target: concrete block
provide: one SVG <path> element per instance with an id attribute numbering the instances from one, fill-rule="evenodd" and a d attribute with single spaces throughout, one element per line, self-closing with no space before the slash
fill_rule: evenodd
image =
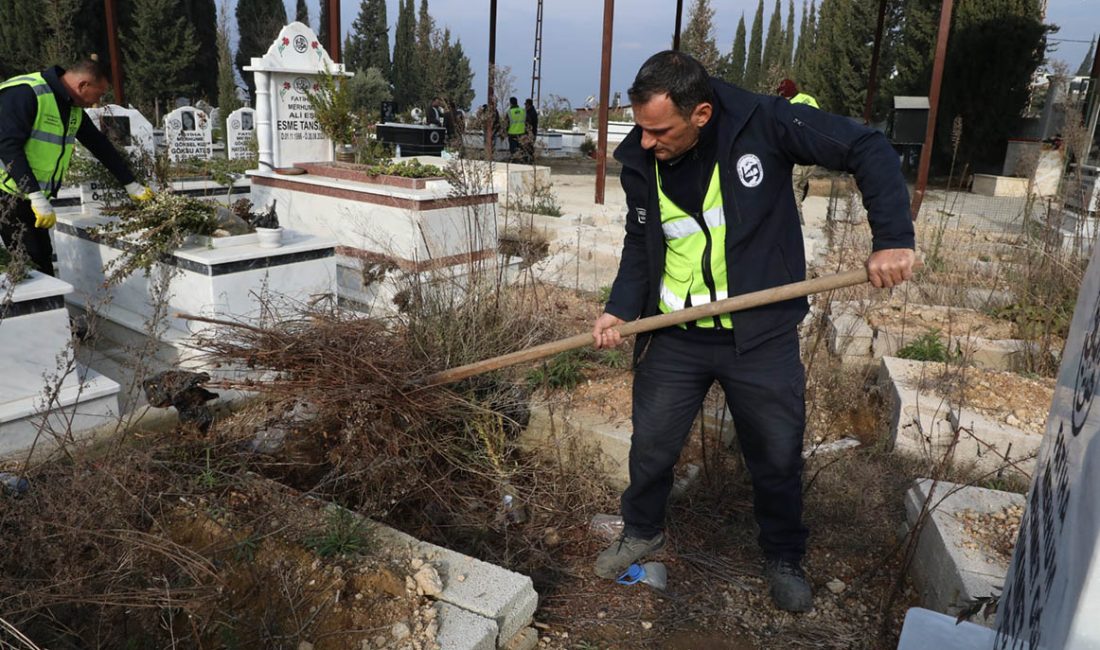
<path id="1" fill-rule="evenodd" d="M 441 648 L 448 650 L 496 650 L 497 644 L 498 629 L 494 621 L 446 602 L 438 602 L 435 606 L 438 613 L 439 631 L 436 639 Z"/>
<path id="2" fill-rule="evenodd" d="M 530 422 L 519 440 L 528 449 L 541 450 L 572 463 L 574 454 L 583 455 L 585 462 L 590 460 L 590 452 L 594 446 L 600 453 L 601 465 L 611 484 L 617 489 L 624 489 L 629 482 L 628 461 L 632 428 L 629 421 L 609 422 L 605 416 L 556 407 L 552 409 L 544 405 L 532 405 Z"/>
<path id="3" fill-rule="evenodd" d="M 916 389 L 923 366 L 922 362 L 911 361 L 892 357 L 882 357 L 878 380 L 891 413 L 891 443 L 895 451 L 912 454 L 922 458 L 939 459 L 947 452 L 954 434 L 954 428 L 950 419 L 950 406 L 941 398 L 923 395 Z"/>
<path id="4" fill-rule="evenodd" d="M 972 190 L 974 194 L 993 197 L 1026 197 L 1028 193 L 1029 179 L 985 174 L 975 174 L 973 178 Z"/>
<path id="5" fill-rule="evenodd" d="M 919 478 L 905 495 L 907 521 L 912 528 L 926 501 L 932 510 L 921 531 L 911 571 L 921 594 L 921 602 L 924 607 L 947 614 L 957 614 L 961 607 L 973 599 L 1000 593 L 1008 567 L 1008 561 L 982 551 L 961 546 L 970 537 L 958 516 L 963 512 L 996 513 L 1009 506 L 1024 506 L 1025 499 L 1023 495 Z"/>
<path id="6" fill-rule="evenodd" d="M 532 627 L 528 627 L 523 629 L 513 637 L 504 647 L 505 650 L 532 650 L 538 646 L 539 640 L 538 632 Z"/>
<path id="7" fill-rule="evenodd" d="M 953 427 L 959 430 L 960 437 L 956 454 L 974 460 L 978 469 L 985 471 L 995 471 L 1007 465 L 1006 472 L 1016 474 L 1029 480 L 1036 465 L 1036 459 L 1042 439 L 1041 435 L 1033 434 L 965 408 L 956 407 L 950 411 L 949 418 Z"/>

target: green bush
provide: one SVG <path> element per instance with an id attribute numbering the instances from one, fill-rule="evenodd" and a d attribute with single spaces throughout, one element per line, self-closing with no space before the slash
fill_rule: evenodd
<path id="1" fill-rule="evenodd" d="M 584 371 L 589 365 L 587 350 L 582 349 L 563 352 L 551 358 L 532 370 L 527 375 L 527 383 L 532 387 L 543 386 L 556 389 L 573 389 L 584 380 Z"/>
<path id="2" fill-rule="evenodd" d="M 322 557 L 362 553 L 368 549 L 369 545 L 366 528 L 363 521 L 346 509 L 340 507 L 336 507 L 329 510 L 326 519 L 326 525 L 323 531 L 305 540 L 305 545 Z"/>
<path id="3" fill-rule="evenodd" d="M 939 330 L 930 330 L 897 351 L 896 357 L 905 359 L 923 361 L 945 362 L 949 360 L 951 355 L 946 344 L 939 336 Z"/>

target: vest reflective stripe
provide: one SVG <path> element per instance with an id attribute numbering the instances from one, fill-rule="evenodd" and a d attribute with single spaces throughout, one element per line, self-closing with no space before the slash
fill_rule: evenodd
<path id="1" fill-rule="evenodd" d="M 526 128 L 526 113 L 524 109 L 517 106 L 508 110 L 509 123 L 508 130 L 508 135 L 524 135 Z"/>
<path id="2" fill-rule="evenodd" d="M 719 170 L 716 163 L 704 200 L 702 218 L 697 219 L 670 200 L 661 187 L 659 167 L 656 171 L 659 207 L 666 248 L 665 267 L 660 286 L 660 310 L 665 313 L 681 310 L 688 306 L 697 306 L 728 297 L 728 286 L 726 273 L 725 244 L 726 225 L 719 178 Z M 715 318 L 709 317 L 695 321 L 699 328 L 715 328 L 719 322 L 722 328 L 732 328 L 732 319 L 728 313 Z"/>
<path id="3" fill-rule="evenodd" d="M 37 111 L 30 135 L 24 146 L 24 154 L 40 189 L 48 195 L 56 194 L 69 165 L 83 113 L 79 107 L 70 107 L 68 124 L 62 124 L 60 112 L 56 99 L 47 82 L 39 72 L 12 78 L 0 84 L 0 90 L 20 85 L 29 85 L 37 96 Z M 6 166 L 0 172 L 0 190 L 18 196 L 23 196 L 23 192 L 8 172 Z"/>
<path id="4" fill-rule="evenodd" d="M 30 136 L 33 139 L 56 145 L 75 144 L 76 140 L 74 136 L 63 136 L 43 131 L 32 129 Z"/>
<path id="5" fill-rule="evenodd" d="M 693 219 L 679 219 L 664 223 L 662 227 L 666 241 L 680 238 L 702 232 L 702 227 Z M 720 205 L 703 213 L 704 220 L 708 228 L 712 230 L 716 228 L 725 226 L 724 207 Z"/>

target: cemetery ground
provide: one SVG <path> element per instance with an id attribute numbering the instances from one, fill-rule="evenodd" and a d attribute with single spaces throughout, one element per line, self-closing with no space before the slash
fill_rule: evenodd
<path id="1" fill-rule="evenodd" d="M 748 479 L 716 393 L 710 400 L 677 469 L 684 488 L 669 510 L 670 545 L 657 557 L 669 567 L 666 592 L 597 579 L 590 565 L 607 542 L 590 527 L 595 515 L 618 512 L 618 491 L 606 481 L 606 463 L 590 441 L 562 433 L 550 449 L 536 449 L 520 435 L 532 409 L 587 412 L 620 424 L 629 418 L 630 350 L 578 351 L 445 388 L 423 389 L 416 381 L 431 372 L 587 330 L 600 309 L 602 291 L 540 279 L 537 259 L 508 287 L 491 280 L 463 297 L 412 285 L 404 311 L 387 328 L 319 303 L 294 320 L 225 329 L 202 345 L 219 365 L 257 370 L 239 383 L 208 387 L 247 389 L 260 397 L 220 411 L 209 429 L 184 425 L 122 427 L 89 448 L 66 444 L 53 461 L 23 468 L 33 488 L 20 498 L 0 499 L 0 529 L 10 544 L 0 579 L 3 618 L 43 647 L 430 648 L 439 625 L 432 598 L 439 588 L 432 559 L 387 543 L 381 524 L 532 577 L 540 601 L 533 621 L 545 648 L 895 648 L 904 612 L 920 600 L 906 574 L 915 536 L 900 537 L 905 492 L 919 476 L 1023 492 L 1027 481 L 1009 472 L 982 470 L 938 457 L 894 454 L 887 397 L 880 386 L 874 349 L 855 361 L 837 355 L 831 316 L 843 303 L 868 316 L 876 332 L 902 328 L 897 348 L 935 368 L 926 379 L 944 400 L 964 401 L 999 417 L 1030 422 L 1049 407 L 1048 389 L 1068 317 L 1062 310 L 1075 268 L 1062 249 L 1024 227 L 987 231 L 947 217 L 917 223 L 927 266 L 909 289 L 878 293 L 864 286 L 818 297 L 802 331 L 807 377 L 807 450 L 846 438 L 858 439 L 857 448 L 810 453 L 805 472 L 805 521 L 812 531 L 805 565 L 815 588 L 815 609 L 807 615 L 788 615 L 772 607 L 761 572 Z M 855 204 L 829 189 L 824 249 L 812 265 L 817 275 L 849 268 L 865 259 L 869 235 Z M 1029 344 L 1013 368 L 977 370 L 969 342 L 995 325 Z M 975 516 L 969 525 L 984 543 L 1001 547 L 1013 523 Z M 1005 304 L 972 304 L 971 288 L 993 298 L 1014 291 Z M 578 252 L 588 244 L 578 226 Z"/>

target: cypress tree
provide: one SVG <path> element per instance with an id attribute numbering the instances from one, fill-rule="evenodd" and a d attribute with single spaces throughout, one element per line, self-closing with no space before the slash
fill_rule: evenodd
<path id="1" fill-rule="evenodd" d="M 759 0 L 758 7 L 753 21 L 747 54 L 745 69 L 744 86 L 747 90 L 757 91 L 761 83 L 761 65 L 763 30 L 763 0 Z"/>
<path id="2" fill-rule="evenodd" d="M 309 26 L 309 12 L 305 0 L 297 0 L 296 7 L 295 20 Z"/>
<path id="3" fill-rule="evenodd" d="M 328 0 L 320 0 L 319 22 L 317 32 L 319 42 L 327 51 L 331 53 L 332 49 L 328 34 L 329 12 Z"/>
<path id="4" fill-rule="evenodd" d="M 243 68 L 251 63 L 251 57 L 260 57 L 266 52 L 287 22 L 287 15 L 282 0 L 238 0 L 235 12 L 239 34 L 238 47 L 235 59 L 238 68 L 251 96 L 255 96 L 255 82 L 252 74 L 244 72 Z"/>
<path id="5" fill-rule="evenodd" d="M 76 31 L 75 20 L 81 8 L 80 0 L 43 0 L 41 7 L 41 18 L 44 29 L 42 37 L 42 57 L 44 62 L 66 65 L 79 58 L 75 49 Z"/>
<path id="6" fill-rule="evenodd" d="M 430 103 L 441 84 L 442 66 L 435 58 L 437 51 L 433 44 L 435 33 L 434 21 L 428 10 L 428 0 L 421 0 L 416 24 L 415 55 L 415 63 L 416 73 L 414 78 L 417 82 L 414 100 L 425 110 Z"/>
<path id="7" fill-rule="evenodd" d="M 39 17 L 40 12 L 37 0 L 0 0 L 0 11 L 4 17 L 0 24 L 0 71 L 4 79 L 18 75 L 40 70 L 46 67 L 41 52 L 41 41 L 43 29 Z"/>
<path id="8" fill-rule="evenodd" d="M 725 79 L 731 83 L 741 85 L 744 83 L 745 76 L 746 46 L 746 30 L 743 12 L 738 23 L 731 51 L 728 60 L 727 72 Z"/>
<path id="9" fill-rule="evenodd" d="M 395 103 L 400 111 L 409 109 L 417 99 L 416 68 L 415 18 L 413 14 L 413 0 L 400 0 L 398 16 L 395 34 L 391 82 L 394 88 L 393 93 Z"/>
<path id="10" fill-rule="evenodd" d="M 774 89 L 779 80 L 775 78 L 778 73 L 777 69 L 780 64 L 781 54 L 785 46 L 781 24 L 781 7 L 780 0 L 775 0 L 775 6 L 770 19 L 762 57 L 761 74 L 757 87 L 760 91 L 768 92 Z"/>
<path id="11" fill-rule="evenodd" d="M 794 28 L 794 9 L 793 0 L 788 0 L 788 13 L 784 43 L 784 47 L 781 58 L 781 67 L 785 77 L 793 68 L 793 61 L 794 43 L 796 36 Z"/>
<path id="12" fill-rule="evenodd" d="M 217 99 L 219 111 L 220 128 L 224 138 L 228 141 L 226 122 L 230 113 L 242 106 L 237 93 L 238 88 L 235 77 L 235 73 L 230 43 L 228 6 L 224 2 L 219 9 L 217 36 L 217 80 L 218 88 Z"/>
<path id="13" fill-rule="evenodd" d="M 198 95 L 209 100 L 215 98 L 218 93 L 218 82 L 217 37 L 217 10 L 214 0 L 185 0 L 183 4 L 183 15 L 194 31 L 199 53 L 194 62 L 184 73 L 184 78 L 195 81 Z"/>
<path id="14" fill-rule="evenodd" d="M 798 42 L 795 51 L 792 69 L 795 79 L 801 79 L 804 77 L 803 70 L 803 64 L 806 53 L 806 42 L 813 38 L 809 31 L 807 4 L 803 0 L 802 9 L 802 13 L 798 37 Z"/>
<path id="15" fill-rule="evenodd" d="M 385 0 L 362 0 L 359 13 L 349 34 L 344 54 L 346 63 L 351 70 L 357 71 L 375 68 L 388 80 L 390 76 L 390 55 Z"/>
<path id="16" fill-rule="evenodd" d="M 682 34 L 681 43 L 681 50 L 700 61 L 710 74 L 714 74 L 718 71 L 718 67 L 720 55 L 713 34 L 713 23 L 714 11 L 710 5 L 709 0 L 695 0 L 690 11 L 686 28 Z"/>
<path id="17" fill-rule="evenodd" d="M 1096 43 L 1096 39 L 1095 35 L 1090 43 L 1090 47 L 1076 73 L 1077 76 L 1090 76 L 1094 60 Z"/>
<path id="18" fill-rule="evenodd" d="M 195 81 L 185 76 L 200 51 L 194 29 L 182 14 L 181 7 L 173 0 L 135 0 L 133 7 L 133 28 L 124 42 L 129 94 L 145 114 L 153 114 L 156 100 L 161 100 L 163 106 L 176 95 L 191 92 L 195 87 Z"/>

